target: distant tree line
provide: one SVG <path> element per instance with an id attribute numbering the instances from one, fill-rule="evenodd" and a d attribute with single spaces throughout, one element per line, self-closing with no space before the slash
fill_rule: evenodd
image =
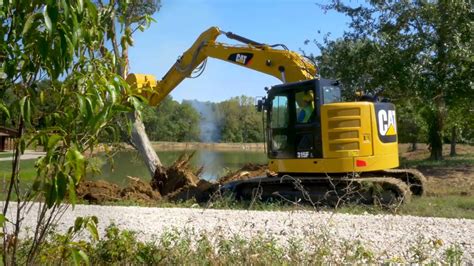
<path id="1" fill-rule="evenodd" d="M 173 141 L 182 142 L 191 141 L 214 142 L 235 142 L 240 143 L 263 142 L 263 128 L 262 113 L 258 113 L 255 107 L 255 99 L 250 97 L 244 96 L 235 97 L 218 103 L 193 101 L 185 101 L 179 103 L 168 96 L 158 107 L 145 107 L 142 113 L 144 122 L 148 136 L 153 141 Z"/>

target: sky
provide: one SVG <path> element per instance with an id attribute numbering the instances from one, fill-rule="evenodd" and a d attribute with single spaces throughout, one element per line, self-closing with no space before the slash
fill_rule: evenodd
<path id="1" fill-rule="evenodd" d="M 130 73 L 153 74 L 157 79 L 161 79 L 172 66 L 181 54 L 187 50 L 201 33 L 214 25 L 225 31 L 229 31 L 255 41 L 269 44 L 284 43 L 290 50 L 297 51 L 301 49 L 308 53 L 319 54 L 318 50 L 314 44 L 305 45 L 303 41 L 316 39 L 322 41 L 324 34 L 329 33 L 331 39 L 341 37 L 349 22 L 348 18 L 333 11 L 324 13 L 317 4 L 327 2 L 322 0 L 161 0 L 161 10 L 153 16 L 157 22 L 152 24 L 150 28 L 142 32 L 137 31 L 134 37 L 134 45 L 130 50 Z M 201 101 L 219 102 L 233 97 L 243 95 L 257 97 L 265 95 L 264 87 L 280 84 L 279 80 L 274 77 L 213 58 L 209 58 L 204 73 L 196 79 L 186 79 L 171 92 L 171 96 L 178 101 L 195 99 Z M 233 40 L 228 39 L 224 36 L 220 36 L 216 41 L 231 44 L 238 44 Z"/>

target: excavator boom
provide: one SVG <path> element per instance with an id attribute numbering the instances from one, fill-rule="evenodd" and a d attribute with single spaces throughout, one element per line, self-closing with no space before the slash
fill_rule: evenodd
<path id="1" fill-rule="evenodd" d="M 130 74 L 126 79 L 131 85 L 148 99 L 150 105 L 157 105 L 176 87 L 186 78 L 192 75 L 193 71 L 200 68 L 200 66 L 209 57 L 218 59 L 251 69 L 273 76 L 279 79 L 284 83 L 313 79 L 316 77 L 316 68 L 312 62 L 297 53 L 284 49 L 276 49 L 275 47 L 258 43 L 232 33 L 223 32 L 216 27 L 211 27 L 207 31 L 203 32 L 190 48 L 182 55 L 164 76 L 161 81 L 156 81 L 154 77 L 150 75 L 136 74 Z M 244 43 L 244 45 L 232 45 L 216 42 L 216 39 L 222 34 Z"/>

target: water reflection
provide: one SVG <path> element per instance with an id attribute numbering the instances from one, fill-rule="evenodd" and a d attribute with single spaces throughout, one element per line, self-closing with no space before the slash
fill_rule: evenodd
<path id="1" fill-rule="evenodd" d="M 260 151 L 225 151 L 197 150 L 191 161 L 191 165 L 196 169 L 203 166 L 204 168 L 201 178 L 208 180 L 214 180 L 219 177 L 224 175 L 228 172 L 238 169 L 247 163 L 254 163 L 263 164 L 267 162 L 266 154 Z M 113 158 L 113 163 L 106 160 L 105 157 L 101 157 L 98 168 L 101 169 L 101 173 L 89 174 L 90 179 L 102 179 L 122 186 L 127 183 L 126 176 L 130 176 L 139 177 L 145 180 L 149 180 L 149 175 L 144 163 L 141 160 L 137 152 L 133 151 L 123 151 L 116 154 Z M 171 165 L 184 151 L 157 151 L 158 156 L 165 166 Z"/>

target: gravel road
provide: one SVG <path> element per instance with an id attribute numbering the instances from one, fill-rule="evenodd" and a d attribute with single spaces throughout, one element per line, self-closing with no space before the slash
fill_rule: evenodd
<path id="1" fill-rule="evenodd" d="M 47 153 L 43 152 L 29 151 L 25 151 L 25 153 L 20 156 L 20 159 L 23 160 L 37 159 L 38 158 L 45 155 Z M 2 157 L 1 156 L 0 161 L 11 161 L 13 160 L 13 153 L 11 153 L 12 156 L 10 157 Z"/>
<path id="2" fill-rule="evenodd" d="M 464 260 L 470 263 L 474 262 L 474 220 L 464 219 L 429 218 L 423 217 L 384 215 L 355 215 L 324 212 L 298 211 L 291 212 L 275 211 L 215 210 L 211 209 L 175 208 L 160 208 L 111 206 L 77 205 L 74 210 L 69 207 L 58 226 L 59 230 L 64 231 L 73 224 L 75 217 L 94 215 L 99 218 L 99 228 L 103 234 L 105 228 L 112 222 L 122 229 L 129 229 L 139 232 L 140 240 L 151 240 L 167 231 L 175 229 L 193 232 L 197 235 L 203 232 L 208 232 L 210 236 L 230 237 L 237 235 L 246 238 L 261 236 L 273 237 L 283 244 L 290 238 L 305 240 L 316 237 L 323 238 L 331 242 L 331 247 L 336 246 L 342 247 L 346 243 L 358 243 L 370 250 L 379 258 L 388 257 L 396 257 L 405 258 L 412 256 L 413 248 L 427 248 L 434 258 L 442 256 L 446 248 L 457 244 L 464 252 Z M 33 205 L 24 221 L 24 226 L 32 227 L 36 218 L 37 205 Z"/>

